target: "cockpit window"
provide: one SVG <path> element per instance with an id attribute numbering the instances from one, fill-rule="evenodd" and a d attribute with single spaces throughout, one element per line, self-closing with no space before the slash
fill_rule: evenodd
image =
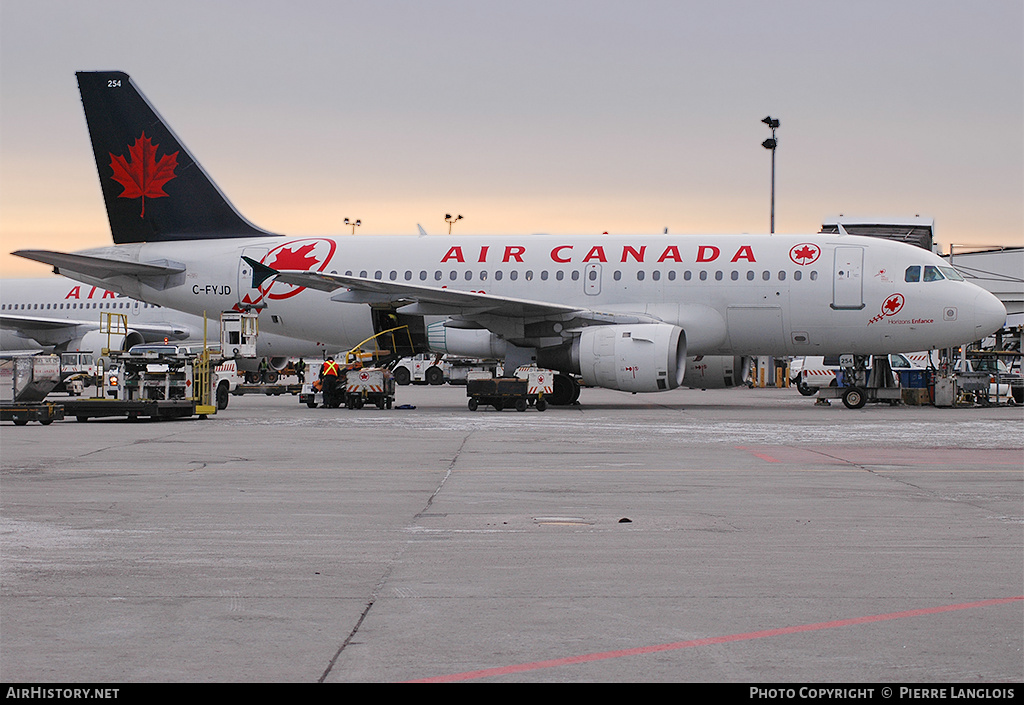
<path id="1" fill-rule="evenodd" d="M 950 267 L 939 267 L 940 271 L 944 274 L 947 279 L 954 281 L 964 281 L 964 279 L 954 268 Z"/>
<path id="2" fill-rule="evenodd" d="M 905 278 L 905 282 L 919 282 L 921 273 L 921 266 L 911 266 L 906 269 Z"/>
<path id="3" fill-rule="evenodd" d="M 937 266 L 927 265 L 924 268 L 924 275 L 923 282 L 929 282 L 942 280 L 945 278 Z"/>

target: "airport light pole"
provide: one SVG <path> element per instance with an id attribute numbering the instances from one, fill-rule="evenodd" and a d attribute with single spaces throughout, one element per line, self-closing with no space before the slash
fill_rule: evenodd
<path id="1" fill-rule="evenodd" d="M 352 234 L 354 234 L 356 227 L 361 226 L 361 220 L 357 219 L 351 222 L 349 218 L 345 218 L 344 223 L 346 226 L 351 225 L 352 227 Z"/>
<path id="2" fill-rule="evenodd" d="M 446 214 L 445 221 L 449 223 L 449 234 L 451 234 L 453 224 L 459 220 L 463 219 L 463 215 L 457 215 L 454 219 L 451 214 Z"/>
<path id="3" fill-rule="evenodd" d="M 769 116 L 760 121 L 772 129 L 772 137 L 766 140 L 762 144 L 763 147 L 770 150 L 772 155 L 771 166 L 771 209 L 770 232 L 774 235 L 775 225 L 775 154 L 777 145 L 776 130 L 780 125 L 780 121 Z"/>

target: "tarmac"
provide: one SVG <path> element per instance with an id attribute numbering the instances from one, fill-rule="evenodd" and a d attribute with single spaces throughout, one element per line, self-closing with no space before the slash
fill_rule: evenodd
<path id="1" fill-rule="evenodd" d="M 499 682 L 935 683 L 1020 684 L 1024 679 L 1024 414 L 1019 407 L 952 409 L 910 406 L 822 407 L 791 389 L 680 390 L 644 396 L 585 388 L 579 406 L 522 411 L 467 410 L 464 387 L 399 387 L 397 402 L 415 409 L 309 409 L 290 396 L 233 396 L 227 409 L 206 420 L 146 421 L 99 420 L 0 427 L 0 679 L 7 683 L 306 682 L 480 681 Z"/>

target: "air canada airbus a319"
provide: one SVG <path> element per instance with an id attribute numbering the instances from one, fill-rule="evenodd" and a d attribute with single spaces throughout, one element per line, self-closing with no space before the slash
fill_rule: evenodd
<path id="1" fill-rule="evenodd" d="M 683 384 L 688 356 L 719 360 L 721 373 L 705 387 L 741 384 L 742 355 L 881 354 L 947 347 L 983 338 L 1004 325 L 1006 310 L 995 296 L 967 282 L 935 254 L 910 245 L 844 234 L 775 235 L 397 236 L 286 237 L 261 230 L 239 214 L 125 72 L 81 72 L 77 76 L 115 245 L 73 253 L 25 250 L 14 254 L 52 265 L 60 274 L 152 303 L 195 314 L 232 309 L 259 309 L 261 330 L 347 348 L 386 328 L 407 324 L 413 336 L 409 351 L 505 358 L 507 367 L 531 362 L 557 371 L 554 403 L 566 403 L 578 397 L 577 374 L 586 384 L 632 392 L 668 391 Z"/>

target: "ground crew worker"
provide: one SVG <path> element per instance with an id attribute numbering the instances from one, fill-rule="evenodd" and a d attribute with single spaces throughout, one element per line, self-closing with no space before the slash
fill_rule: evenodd
<path id="1" fill-rule="evenodd" d="M 302 358 L 299 358 L 294 367 L 299 383 L 303 385 L 305 378 L 306 364 Z"/>
<path id="2" fill-rule="evenodd" d="M 268 366 L 267 358 L 263 357 L 261 360 L 258 367 L 260 379 L 260 384 L 267 384 Z"/>
<path id="3" fill-rule="evenodd" d="M 321 377 L 323 384 L 324 404 L 330 407 L 335 406 L 334 402 L 334 398 L 339 378 L 339 367 L 333 358 L 328 358 L 324 363 L 321 369 Z"/>

